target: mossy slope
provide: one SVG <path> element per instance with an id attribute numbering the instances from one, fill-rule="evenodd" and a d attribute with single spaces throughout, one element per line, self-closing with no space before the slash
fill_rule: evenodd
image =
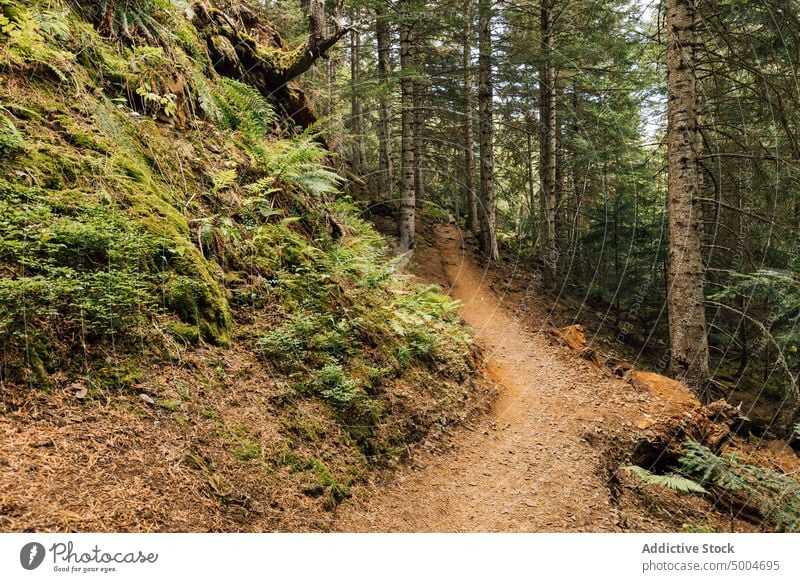
<path id="1" fill-rule="evenodd" d="M 455 304 L 437 291 L 396 273 L 387 259 L 387 245 L 342 193 L 343 184 L 313 131 L 299 132 L 255 87 L 217 75 L 209 59 L 207 41 L 196 29 L 188 2 L 161 0 L 120 2 L 111 23 L 94 21 L 79 2 L 0 0 L 0 364 L 4 422 L 18 423 L 21 432 L 43 430 L 13 416 L 30 405 L 61 402 L 63 390 L 79 395 L 77 411 L 114 411 L 115 425 L 157 422 L 151 428 L 179 449 L 186 474 L 236 485 L 244 470 L 249 484 L 271 474 L 270 484 L 299 492 L 321 507 L 332 508 L 372 469 L 403 456 L 408 444 L 461 419 L 479 404 L 472 381 L 477 362 L 471 339 L 455 311 Z M 176 522 L 162 515 L 145 526 L 118 520 L 118 529 L 168 528 Z M 42 527 L 81 529 L 80 520 L 55 521 Z M 201 493 L 226 505 L 229 497 L 212 486 Z M 83 477 L 64 474 L 64 483 L 80 483 Z M 210 439 L 194 438 L 201 426 Z M 231 522 L 210 520 L 224 530 Z"/>

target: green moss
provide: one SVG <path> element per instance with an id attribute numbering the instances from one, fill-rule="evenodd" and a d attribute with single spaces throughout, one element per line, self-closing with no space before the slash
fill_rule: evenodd
<path id="1" fill-rule="evenodd" d="M 90 174 L 94 168 L 82 159 L 70 148 L 65 148 L 43 141 L 36 143 L 35 149 L 30 149 L 18 160 L 19 164 L 29 169 L 41 187 L 50 190 L 56 191 L 66 188 L 76 187 L 79 179 L 84 175 Z"/>
<path id="2" fill-rule="evenodd" d="M 56 115 L 55 120 L 56 124 L 64 131 L 68 142 L 77 147 L 91 150 L 103 154 L 108 154 L 111 148 L 105 143 L 105 140 L 84 130 L 78 125 L 73 117 L 65 115 Z"/>
<path id="3" fill-rule="evenodd" d="M 75 55 L 62 49 L 59 42 L 51 43 L 49 39 L 55 39 L 62 42 L 69 38 L 69 25 L 66 21 L 66 12 L 42 12 L 37 6 L 25 9 L 7 0 L 0 7 L 3 11 L 3 29 L 0 33 L 1 47 L 0 62 L 6 65 L 35 77 L 54 83 L 75 84 L 73 60 Z M 38 21 L 31 16 L 32 9 L 37 9 L 40 17 Z"/>
<path id="4" fill-rule="evenodd" d="M 175 400 L 167 399 L 161 399 L 156 402 L 156 406 L 162 408 L 171 412 L 178 412 L 181 408 L 181 403 Z"/>
<path id="5" fill-rule="evenodd" d="M 323 442 L 327 435 L 325 428 L 318 423 L 306 417 L 299 412 L 290 410 L 287 417 L 283 420 L 283 426 L 286 431 L 299 437 L 306 442 L 318 443 Z"/>
<path id="6" fill-rule="evenodd" d="M 318 459 L 312 458 L 305 464 L 305 468 L 313 473 L 317 481 L 316 485 L 306 489 L 306 493 L 313 495 L 328 494 L 324 504 L 326 509 L 332 510 L 351 495 L 348 483 L 342 482 L 335 477 L 327 465 Z"/>
<path id="7" fill-rule="evenodd" d="M 44 123 L 45 119 L 36 111 L 27 107 L 16 104 L 5 104 L 5 109 L 15 116 L 18 119 L 34 121 L 38 123 Z"/>
<path id="8" fill-rule="evenodd" d="M 225 300 L 221 295 L 215 283 L 209 283 L 185 276 L 172 276 L 163 286 L 165 303 L 168 308 L 179 316 L 183 321 L 197 326 L 203 339 L 217 345 L 224 345 L 228 343 L 231 324 L 230 313 Z"/>
<path id="9" fill-rule="evenodd" d="M 161 244 L 158 268 L 163 272 L 161 276 L 164 306 L 179 316 L 183 322 L 198 327 L 202 339 L 216 345 L 226 345 L 229 341 L 232 322 L 228 302 L 210 271 L 210 266 L 191 241 L 187 221 L 173 207 L 162 200 L 160 196 L 139 194 L 133 194 L 126 197 L 129 213 L 138 219 L 142 229 L 160 240 Z"/>
<path id="10" fill-rule="evenodd" d="M 48 390 L 52 385 L 47 366 L 44 359 L 48 357 L 48 352 L 45 341 L 41 334 L 34 333 L 28 335 L 24 341 L 24 347 L 21 351 L 21 358 L 8 362 L 9 366 L 5 373 L 12 378 L 16 378 L 22 383 L 37 389 Z M 0 309 L 0 320 L 2 317 L 2 309 Z"/>
<path id="11" fill-rule="evenodd" d="M 219 418 L 219 413 L 215 410 L 211 408 L 205 408 L 200 411 L 201 416 L 205 418 L 210 420 L 214 420 Z"/>
<path id="12" fill-rule="evenodd" d="M 108 390 L 119 391 L 131 389 L 143 382 L 146 378 L 141 368 L 141 358 L 132 356 L 128 356 L 118 361 L 105 362 L 101 365 L 89 371 L 87 378 L 89 385 L 101 391 Z"/>
<path id="13" fill-rule="evenodd" d="M 200 332 L 198 326 L 188 324 L 178 321 L 169 321 L 164 324 L 165 329 L 177 339 L 182 341 L 190 345 L 196 345 L 200 340 Z"/>
<path id="14" fill-rule="evenodd" d="M 245 439 L 240 442 L 238 447 L 233 452 L 235 458 L 242 462 L 248 462 L 257 459 L 261 457 L 261 447 L 259 443 L 254 441 Z"/>
<path id="15" fill-rule="evenodd" d="M 77 62 L 81 65 L 95 85 L 99 87 L 108 87 L 118 90 L 124 87 L 127 83 L 129 74 L 128 60 L 121 52 L 120 47 L 105 42 L 90 23 L 82 21 L 77 21 L 72 25 L 75 33 L 76 43 L 80 48 L 76 52 Z"/>
<path id="16" fill-rule="evenodd" d="M 372 460 L 397 455 L 428 420 L 407 419 L 404 407 L 393 407 L 392 392 L 398 378 L 421 394 L 431 394 L 432 419 L 447 402 L 441 376 L 468 378 L 470 342 L 455 314 L 454 305 L 434 289 L 420 289 L 396 275 L 385 262 L 386 242 L 346 204 L 337 202 L 340 179 L 325 165 L 328 154 L 310 134 L 280 139 L 276 112 L 256 87 L 216 76 L 193 24 L 164 0 L 159 21 L 172 35 L 158 34 L 160 48 L 111 43 L 64 3 L 68 41 L 29 30 L 25 55 L 20 44 L 10 58 L 0 46 L 4 74 L 20 75 L 18 82 L 0 83 L 0 107 L 0 150 L 6 178 L 0 181 L 0 268 L 12 276 L 0 280 L 0 372 L 42 387 L 54 371 L 86 378 L 97 395 L 134 388 L 145 380 L 141 371 L 203 342 L 225 346 L 231 339 L 234 322 L 230 303 L 243 326 L 240 344 L 249 340 L 284 387 L 263 413 L 278 413 L 287 444 L 275 452 L 262 450 L 259 438 L 244 424 L 227 431 L 214 408 L 201 408 L 195 417 L 177 411 L 192 395 L 184 388 L 159 403 L 179 425 L 204 418 L 214 422 L 233 457 L 261 468 L 286 467 L 330 508 L 339 503 Z M 152 79 L 152 92 L 175 94 L 185 119 L 161 123 L 144 114 L 140 84 Z M 198 370 L 197 381 L 218 390 L 234 380 L 222 365 L 221 350 L 205 348 L 212 354 Z M 262 57 L 281 69 L 300 56 L 299 49 L 260 48 Z M 47 67 L 36 60 L 59 49 L 59 44 L 71 49 Z M 342 239 L 331 235 L 334 221 L 347 233 Z M 115 360 L 106 359 L 113 343 Z M 31 12 L 46 4 L 30 3 Z"/>
<path id="17" fill-rule="evenodd" d="M 266 62 L 275 72 L 286 70 L 295 64 L 302 56 L 305 45 L 301 44 L 291 49 L 285 49 L 258 44 L 256 53 L 258 57 Z"/>

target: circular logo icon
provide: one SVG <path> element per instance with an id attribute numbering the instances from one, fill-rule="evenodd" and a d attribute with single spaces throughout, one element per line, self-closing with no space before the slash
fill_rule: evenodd
<path id="1" fill-rule="evenodd" d="M 39 567 L 42 563 L 45 557 L 45 549 L 43 545 L 37 542 L 30 542 L 23 546 L 20 552 L 20 562 L 23 568 L 27 570 L 33 570 Z"/>

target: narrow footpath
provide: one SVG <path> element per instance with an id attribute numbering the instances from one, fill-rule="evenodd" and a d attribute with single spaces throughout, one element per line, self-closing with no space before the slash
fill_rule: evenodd
<path id="1" fill-rule="evenodd" d="M 461 303 L 461 315 L 473 327 L 486 355 L 489 375 L 502 385 L 503 391 L 490 414 L 478 420 L 471 428 L 463 429 L 436 450 L 420 454 L 412 465 L 395 473 L 388 483 L 364 488 L 355 499 L 341 506 L 334 528 L 343 531 L 425 531 L 448 532 L 481 531 L 621 531 L 626 529 L 612 500 L 600 448 L 593 437 L 628 425 L 644 411 L 642 397 L 623 381 L 609 376 L 568 350 L 554 343 L 546 331 L 547 311 L 528 313 L 524 322 L 514 315 L 516 306 L 489 287 L 490 276 L 464 247 L 459 229 L 449 225 L 436 225 L 433 232 L 434 244 L 418 251 L 415 258 L 421 273 L 446 284 L 445 289 Z"/>

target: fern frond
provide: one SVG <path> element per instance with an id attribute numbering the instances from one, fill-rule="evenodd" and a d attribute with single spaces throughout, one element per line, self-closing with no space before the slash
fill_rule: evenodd
<path id="1" fill-rule="evenodd" d="M 688 474 L 699 474 L 701 483 L 713 482 L 729 490 L 740 490 L 746 488 L 746 482 L 737 472 L 733 470 L 730 461 L 735 461 L 735 457 L 731 456 L 727 459 L 717 456 L 709 449 L 693 441 L 687 441 L 684 446 L 684 451 L 679 461 L 683 470 Z"/>
<path id="2" fill-rule="evenodd" d="M 211 175 L 211 178 L 214 192 L 222 192 L 232 187 L 236 183 L 238 176 L 237 171 L 233 169 L 219 171 Z"/>
<path id="3" fill-rule="evenodd" d="M 43 11 L 41 12 L 33 12 L 31 16 L 32 20 L 38 25 L 39 29 L 47 35 L 59 41 L 70 41 L 71 35 L 66 12 L 62 11 Z"/>
<path id="4" fill-rule="evenodd" d="M 240 130 L 250 139 L 257 140 L 265 137 L 275 126 L 276 117 L 272 107 L 258 90 L 247 84 L 228 78 L 222 78 L 220 82 L 222 91 L 218 104 L 219 108 L 222 112 L 224 123 L 228 129 Z"/>
<path id="5" fill-rule="evenodd" d="M 656 475 L 641 467 L 634 465 L 623 467 L 623 469 L 639 478 L 648 485 L 656 485 L 668 488 L 683 493 L 707 493 L 706 489 L 701 485 L 690 479 L 676 474 L 660 475 Z"/>
<path id="6" fill-rule="evenodd" d="M 688 473 L 702 476 L 702 484 L 714 489 L 715 494 L 761 515 L 763 523 L 769 523 L 778 531 L 800 531 L 800 483 L 790 475 L 781 474 L 768 468 L 751 464 L 735 454 L 726 454 L 718 456 L 706 447 L 694 442 L 687 442 L 680 462 L 684 470 Z"/>
<path id="7" fill-rule="evenodd" d="M 285 176 L 284 180 L 289 183 L 299 186 L 312 195 L 320 195 L 337 192 L 342 181 L 342 177 L 336 173 L 323 167 L 316 167 L 308 171 L 291 173 Z"/>

